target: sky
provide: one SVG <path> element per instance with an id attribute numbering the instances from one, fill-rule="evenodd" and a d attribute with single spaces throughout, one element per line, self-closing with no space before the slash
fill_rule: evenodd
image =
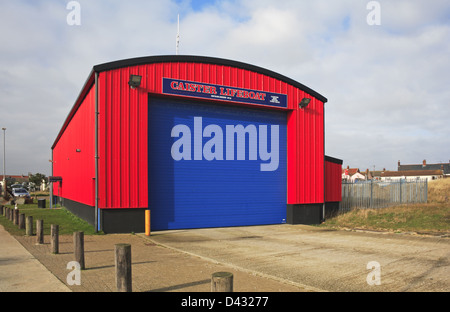
<path id="1" fill-rule="evenodd" d="M 180 14 L 180 35 L 179 54 L 217 57 L 248 63 L 274 71 L 304 84 L 327 98 L 325 109 L 326 154 L 343 160 L 343 167 L 376 170 L 397 170 L 397 162 L 409 164 L 450 162 L 450 2 L 446 0 L 383 0 L 377 1 L 355 0 L 224 0 L 136 0 L 132 1 L 114 0 L 0 0 L 0 127 L 8 130 L 2 132 L 0 164 L 3 173 L 3 136 L 6 132 L 6 174 L 11 175 L 34 173 L 51 174 L 51 146 L 94 65 L 127 58 L 157 55 L 174 55 L 176 51 L 177 15 Z"/>

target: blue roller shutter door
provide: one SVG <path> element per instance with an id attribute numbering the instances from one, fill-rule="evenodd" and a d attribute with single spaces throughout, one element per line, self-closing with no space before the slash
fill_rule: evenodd
<path id="1" fill-rule="evenodd" d="M 284 223 L 286 216 L 286 136 L 286 112 L 274 111 L 226 105 L 219 105 L 152 98 L 149 102 L 149 205 L 151 211 L 151 230 L 255 225 Z"/>

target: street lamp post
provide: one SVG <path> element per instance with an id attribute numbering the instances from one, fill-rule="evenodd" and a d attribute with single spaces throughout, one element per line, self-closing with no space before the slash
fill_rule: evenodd
<path id="1" fill-rule="evenodd" d="M 4 191 L 3 196 L 7 195 L 6 194 L 6 189 L 7 191 L 6 184 L 6 139 L 5 141 L 6 133 L 6 128 L 4 127 L 2 128 L 3 132 L 3 148 L 4 152 L 3 159 L 3 193 Z"/>

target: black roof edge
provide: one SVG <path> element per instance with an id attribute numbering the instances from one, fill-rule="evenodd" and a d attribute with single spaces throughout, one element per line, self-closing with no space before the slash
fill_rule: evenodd
<path id="1" fill-rule="evenodd" d="M 304 85 L 290 78 L 264 68 L 242 62 L 219 58 L 202 56 L 186 55 L 161 55 L 157 56 L 140 57 L 121 60 L 100 64 L 93 67 L 94 72 L 101 72 L 126 67 L 155 63 L 172 62 L 186 62 L 201 63 L 221 65 L 239 68 L 263 74 L 285 82 L 313 96 L 324 103 L 328 101 L 324 96 Z"/>
<path id="2" fill-rule="evenodd" d="M 343 164 L 343 160 L 339 159 L 329 156 L 325 155 L 325 161 L 326 161 L 342 165 Z"/>

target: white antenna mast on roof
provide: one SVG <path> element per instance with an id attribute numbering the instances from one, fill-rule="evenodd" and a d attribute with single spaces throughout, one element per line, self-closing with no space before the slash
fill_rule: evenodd
<path id="1" fill-rule="evenodd" d="M 178 55 L 179 46 L 180 36 L 179 18 L 179 13 L 178 15 L 178 25 L 177 30 L 176 45 L 176 55 Z"/>

